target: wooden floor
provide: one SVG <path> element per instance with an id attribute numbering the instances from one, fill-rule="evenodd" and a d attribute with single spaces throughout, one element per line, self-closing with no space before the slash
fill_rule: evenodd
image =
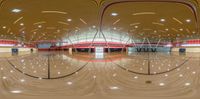
<path id="1" fill-rule="evenodd" d="M 37 53 L 15 55 L 1 54 L 0 63 L 0 99 L 73 99 L 199 99 L 200 95 L 200 53 L 188 53 L 184 54 L 174 53 L 128 53 L 130 54 L 122 53 L 117 53 L 105 54 L 104 59 L 95 59 L 93 54 L 81 53 L 74 53 L 70 55 L 66 52 L 41 52 Z"/>

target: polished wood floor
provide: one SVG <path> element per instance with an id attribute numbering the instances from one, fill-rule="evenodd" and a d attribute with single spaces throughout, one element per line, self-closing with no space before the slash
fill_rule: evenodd
<path id="1" fill-rule="evenodd" d="M 200 53 L 188 53 L 184 54 L 174 53 L 128 53 L 130 54 L 122 53 L 117 53 L 105 54 L 104 59 L 95 59 L 94 54 L 82 53 L 74 53 L 70 55 L 66 52 L 39 52 L 39 53 L 12 55 L 8 53 L 1 54 L 0 61 L 0 99 L 56 99 L 54 98 L 63 99 L 199 99 L 200 95 Z"/>

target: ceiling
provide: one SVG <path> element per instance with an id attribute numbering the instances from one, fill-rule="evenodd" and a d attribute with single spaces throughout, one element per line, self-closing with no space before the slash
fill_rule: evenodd
<path id="1" fill-rule="evenodd" d="M 72 34 L 76 31 L 83 32 L 87 31 L 87 29 L 92 27 L 100 30 L 99 27 L 102 26 L 102 32 L 107 29 L 110 29 L 110 31 L 127 32 L 131 36 L 142 39 L 146 38 L 154 40 L 163 39 L 169 40 L 184 39 L 192 39 L 199 38 L 199 34 L 197 29 L 198 25 L 196 21 L 195 16 L 191 8 L 186 5 L 180 3 L 164 2 L 127 2 L 114 4 L 110 6 L 106 9 L 104 14 L 100 13 L 104 10 L 102 8 L 106 6 L 107 3 L 117 1 L 124 1 L 122 0 L 50 0 L 14 0 L 16 1 L 8 0 L 1 0 L 0 19 L 0 39 L 9 39 L 18 40 L 26 42 L 31 42 L 45 40 L 60 40 L 67 35 Z M 102 22 L 102 24 L 99 23 Z"/>

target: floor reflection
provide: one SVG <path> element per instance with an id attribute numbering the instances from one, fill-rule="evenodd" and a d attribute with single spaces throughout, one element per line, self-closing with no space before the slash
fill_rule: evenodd
<path id="1" fill-rule="evenodd" d="M 134 53 L 130 54 L 122 53 L 117 53 L 105 54 L 104 59 L 96 59 L 94 54 L 82 53 L 73 53 L 73 55 L 70 55 L 66 52 L 38 52 L 40 53 L 35 53 L 10 57 L 0 58 L 0 72 L 1 80 L 0 87 L 1 93 L 0 97 L 7 97 L 9 98 L 15 96 L 16 99 L 21 98 L 20 96 L 30 96 L 29 98 L 33 96 L 41 96 L 38 98 L 44 98 L 43 95 L 47 98 L 51 98 L 51 96 L 61 96 L 68 97 L 83 96 L 88 98 L 91 97 L 99 99 L 103 97 L 110 98 L 119 97 L 125 98 L 138 97 L 142 97 L 144 99 L 151 97 L 176 97 L 176 99 L 186 96 L 195 97 L 195 94 L 198 90 L 199 83 L 200 63 L 200 53 L 188 53 L 184 54 L 174 53 Z"/>

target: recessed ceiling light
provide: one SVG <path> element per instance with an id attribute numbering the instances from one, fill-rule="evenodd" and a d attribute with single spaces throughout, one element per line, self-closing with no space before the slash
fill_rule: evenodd
<path id="1" fill-rule="evenodd" d="M 170 30 L 166 28 L 165 30 L 168 31 Z"/>
<path id="2" fill-rule="evenodd" d="M 111 16 L 118 16 L 118 13 L 113 12 L 112 14 L 111 12 Z"/>
<path id="3" fill-rule="evenodd" d="M 21 26 L 24 26 L 24 23 L 20 23 Z"/>
<path id="4" fill-rule="evenodd" d="M 136 28 L 138 28 L 138 26 L 133 26 Z"/>
<path id="5" fill-rule="evenodd" d="M 190 23 L 191 21 L 191 19 L 186 19 L 186 22 Z"/>
<path id="6" fill-rule="evenodd" d="M 6 26 L 1 27 L 4 29 L 6 29 Z"/>
<path id="7" fill-rule="evenodd" d="M 13 93 L 21 93 L 23 91 L 17 90 L 14 90 L 9 92 Z"/>
<path id="8" fill-rule="evenodd" d="M 187 86 L 191 85 L 191 83 L 185 83 L 185 86 Z"/>
<path id="9" fill-rule="evenodd" d="M 138 76 L 135 76 L 134 79 L 138 79 Z"/>
<path id="10" fill-rule="evenodd" d="M 96 28 L 95 24 L 94 26 L 93 24 L 92 28 Z"/>
<path id="11" fill-rule="evenodd" d="M 21 12 L 21 9 L 12 9 L 13 14 L 14 13 L 18 13 Z"/>
<path id="12" fill-rule="evenodd" d="M 67 82 L 68 85 L 72 85 L 74 83 L 70 82 Z"/>
<path id="13" fill-rule="evenodd" d="M 178 30 L 183 31 L 183 29 L 181 28 Z"/>
<path id="14" fill-rule="evenodd" d="M 113 86 L 109 88 L 112 90 L 116 90 L 120 88 L 119 87 Z"/>
<path id="15" fill-rule="evenodd" d="M 1 78 L 6 79 L 8 78 L 4 76 Z"/>
<path id="16" fill-rule="evenodd" d="M 67 19 L 68 22 L 71 22 L 73 20 L 71 19 Z"/>
<path id="17" fill-rule="evenodd" d="M 179 77 L 183 77 L 183 74 L 180 74 Z"/>
<path id="18" fill-rule="evenodd" d="M 163 19 L 160 19 L 161 22 L 165 22 L 167 20 Z"/>
<path id="19" fill-rule="evenodd" d="M 25 82 L 25 80 L 23 79 L 21 79 L 20 82 Z"/>
<path id="20" fill-rule="evenodd" d="M 166 84 L 164 83 L 160 83 L 159 86 L 164 86 Z"/>
<path id="21" fill-rule="evenodd" d="M 42 28 L 42 25 L 38 25 L 38 28 Z"/>

